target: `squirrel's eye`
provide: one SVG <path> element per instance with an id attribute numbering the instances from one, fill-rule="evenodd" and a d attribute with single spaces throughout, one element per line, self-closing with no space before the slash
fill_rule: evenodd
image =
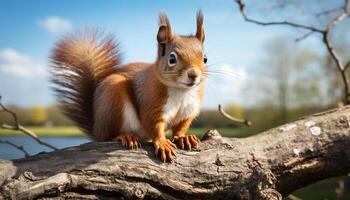
<path id="1" fill-rule="evenodd" d="M 175 66 L 177 63 L 177 54 L 175 52 L 171 52 L 168 59 L 168 65 L 171 67 Z"/>
<path id="2" fill-rule="evenodd" d="M 207 59 L 208 60 L 206 55 L 204 55 L 204 61 L 203 59 L 204 63 L 207 63 Z"/>

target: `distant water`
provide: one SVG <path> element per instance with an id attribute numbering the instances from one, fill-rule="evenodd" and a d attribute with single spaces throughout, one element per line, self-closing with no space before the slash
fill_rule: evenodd
<path id="1" fill-rule="evenodd" d="M 37 143 L 36 141 L 29 137 L 25 136 L 0 136 L 0 139 L 9 141 L 17 145 L 22 145 L 26 151 L 33 155 L 44 151 L 48 152 L 53 150 L 48 148 Z M 61 149 L 62 148 L 79 145 L 90 141 L 91 140 L 87 137 L 40 137 L 42 140 L 53 145 L 54 146 Z M 24 154 L 20 151 L 13 147 L 7 144 L 0 143 L 0 159 L 14 159 L 23 158 Z"/>

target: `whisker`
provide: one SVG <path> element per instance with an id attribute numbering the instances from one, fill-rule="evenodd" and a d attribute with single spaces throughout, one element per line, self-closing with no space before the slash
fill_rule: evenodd
<path id="1" fill-rule="evenodd" d="M 226 63 L 224 62 L 217 62 L 215 63 L 207 64 L 206 67 L 210 67 L 222 64 Z"/>
<path id="2" fill-rule="evenodd" d="M 241 75 L 237 73 L 231 71 L 216 69 L 211 68 L 219 65 L 222 64 L 226 63 L 224 62 L 216 62 L 218 63 L 214 63 L 207 65 L 206 64 L 206 69 L 205 69 L 202 71 L 210 74 L 215 74 L 228 76 L 231 75 L 237 77 L 241 77 Z M 208 69 L 209 68 L 211 69 Z"/>
<path id="3" fill-rule="evenodd" d="M 241 75 L 226 71 L 204 71 L 203 74 L 212 75 L 219 75 L 227 77 L 236 78 L 240 78 L 241 76 Z"/>

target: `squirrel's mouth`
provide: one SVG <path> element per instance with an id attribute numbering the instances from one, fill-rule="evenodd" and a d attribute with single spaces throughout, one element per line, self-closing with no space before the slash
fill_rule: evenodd
<path id="1" fill-rule="evenodd" d="M 200 84 L 202 82 L 199 80 L 192 80 L 194 81 L 190 80 L 192 81 L 188 80 L 180 80 L 176 81 L 178 86 L 180 87 L 187 88 L 193 88 Z"/>
<path id="2" fill-rule="evenodd" d="M 189 87 L 191 87 L 195 85 L 195 82 L 190 82 L 192 83 L 186 83 L 185 85 Z"/>

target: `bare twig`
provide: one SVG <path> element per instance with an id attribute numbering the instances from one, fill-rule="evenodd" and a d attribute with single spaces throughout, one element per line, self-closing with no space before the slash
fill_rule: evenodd
<path id="1" fill-rule="evenodd" d="M 345 72 L 350 66 L 350 59 L 345 66 L 344 69 Z"/>
<path id="2" fill-rule="evenodd" d="M 299 42 L 305 39 L 314 33 L 316 33 L 314 31 L 310 31 L 308 32 L 302 36 L 300 37 L 295 39 L 296 42 Z"/>
<path id="3" fill-rule="evenodd" d="M 34 132 L 28 129 L 27 129 L 19 124 L 19 125 L 14 126 L 6 124 L 3 124 L 1 127 L 1 128 L 6 129 L 18 131 L 20 131 L 24 133 L 32 138 L 38 143 L 42 145 L 46 146 L 51 149 L 56 150 L 58 150 L 59 149 L 50 144 L 41 140 Z"/>
<path id="4" fill-rule="evenodd" d="M 219 113 L 226 118 L 236 123 L 243 124 L 246 126 L 250 126 L 251 124 L 251 122 L 249 120 L 245 119 L 239 119 L 232 116 L 225 112 L 222 108 L 220 104 L 218 106 Z"/>
<path id="5" fill-rule="evenodd" d="M 0 108 L 1 108 L 0 112 L 5 112 L 11 114 L 14 120 L 14 124 L 18 126 L 19 123 L 18 120 L 16 113 L 12 112 L 12 111 L 7 109 L 1 102 L 2 98 L 2 96 L 0 96 Z M 18 128 L 17 126 L 16 128 Z"/>
<path id="6" fill-rule="evenodd" d="M 318 17 L 325 15 L 329 15 L 333 13 L 339 12 L 339 11 L 343 10 L 343 6 L 339 6 L 341 7 L 338 7 L 327 10 L 316 13 L 315 16 Z"/>
<path id="7" fill-rule="evenodd" d="M 37 134 L 30 130 L 24 127 L 19 123 L 16 113 L 8 109 L 2 104 L 1 99 L 1 95 L 0 97 L 0 108 L 1 108 L 0 112 L 5 112 L 11 114 L 14 120 L 15 124 L 15 125 L 2 124 L 1 127 L 1 128 L 6 129 L 18 131 L 20 131 L 24 133 L 34 139 L 38 143 L 47 147 L 54 150 L 58 150 L 59 149 L 50 144 L 41 140 L 37 135 Z"/>
<path id="8" fill-rule="evenodd" d="M 340 60 L 340 58 L 336 52 L 334 48 L 330 38 L 329 36 L 329 32 L 328 31 L 323 34 L 323 42 L 324 42 L 326 46 L 328 51 L 332 57 L 333 59 L 336 63 L 336 65 L 339 71 L 343 71 L 344 69 L 344 68 Z"/>
<path id="9" fill-rule="evenodd" d="M 344 94 L 343 101 L 345 105 L 348 105 L 350 100 L 349 97 L 350 97 L 349 84 L 348 76 L 346 72 L 347 67 L 342 64 L 340 60 L 340 58 L 333 47 L 331 40 L 329 36 L 329 31 L 328 31 L 323 34 L 323 40 L 326 46 L 328 51 L 335 62 L 337 68 L 340 73 L 344 86 Z"/>
<path id="10" fill-rule="evenodd" d="M 260 25 L 266 26 L 271 25 L 285 25 L 303 29 L 315 32 L 319 32 L 320 33 L 324 32 L 324 30 L 311 26 L 301 24 L 293 23 L 295 22 L 284 21 L 266 22 L 259 21 L 248 17 L 246 10 L 246 6 L 242 0 L 235 0 L 239 6 L 241 12 L 243 16 L 246 21 Z"/>
<path id="11" fill-rule="evenodd" d="M 279 25 L 288 26 L 308 30 L 310 31 L 299 38 L 296 39 L 296 41 L 301 41 L 308 37 L 314 33 L 320 33 L 323 37 L 323 41 L 326 46 L 328 51 L 336 65 L 339 72 L 342 78 L 344 86 L 344 94 L 343 103 L 347 106 L 350 102 L 350 95 L 349 80 L 348 76 L 346 72 L 350 65 L 350 60 L 345 64 L 343 64 L 339 56 L 334 48 L 331 40 L 329 35 L 331 30 L 341 21 L 350 16 L 350 0 L 344 0 L 344 3 L 341 9 L 337 8 L 339 10 L 343 10 L 343 12 L 339 14 L 332 20 L 328 23 L 324 29 L 321 29 L 313 26 L 305 25 L 287 21 L 268 22 L 264 22 L 250 18 L 247 14 L 246 10 L 246 6 L 242 0 L 234 0 L 238 5 L 242 15 L 246 21 L 260 25 L 266 26 L 271 25 Z M 333 10 L 324 11 L 323 13 L 334 12 Z"/>
<path id="12" fill-rule="evenodd" d="M 349 16 L 349 14 L 344 12 L 345 13 L 342 13 L 337 16 L 327 24 L 326 31 L 328 31 L 337 25 L 337 23 L 338 23 L 344 19 Z"/>
<path id="13" fill-rule="evenodd" d="M 350 14 L 350 1 L 349 0 L 345 0 L 344 6 L 343 9 L 345 13 Z"/>
<path id="14" fill-rule="evenodd" d="M 14 147 L 15 148 L 24 153 L 25 157 L 29 157 L 31 155 L 22 147 L 24 146 L 20 146 L 15 144 L 11 142 L 6 140 L 1 140 L 0 138 L 0 143 L 7 144 Z"/>

